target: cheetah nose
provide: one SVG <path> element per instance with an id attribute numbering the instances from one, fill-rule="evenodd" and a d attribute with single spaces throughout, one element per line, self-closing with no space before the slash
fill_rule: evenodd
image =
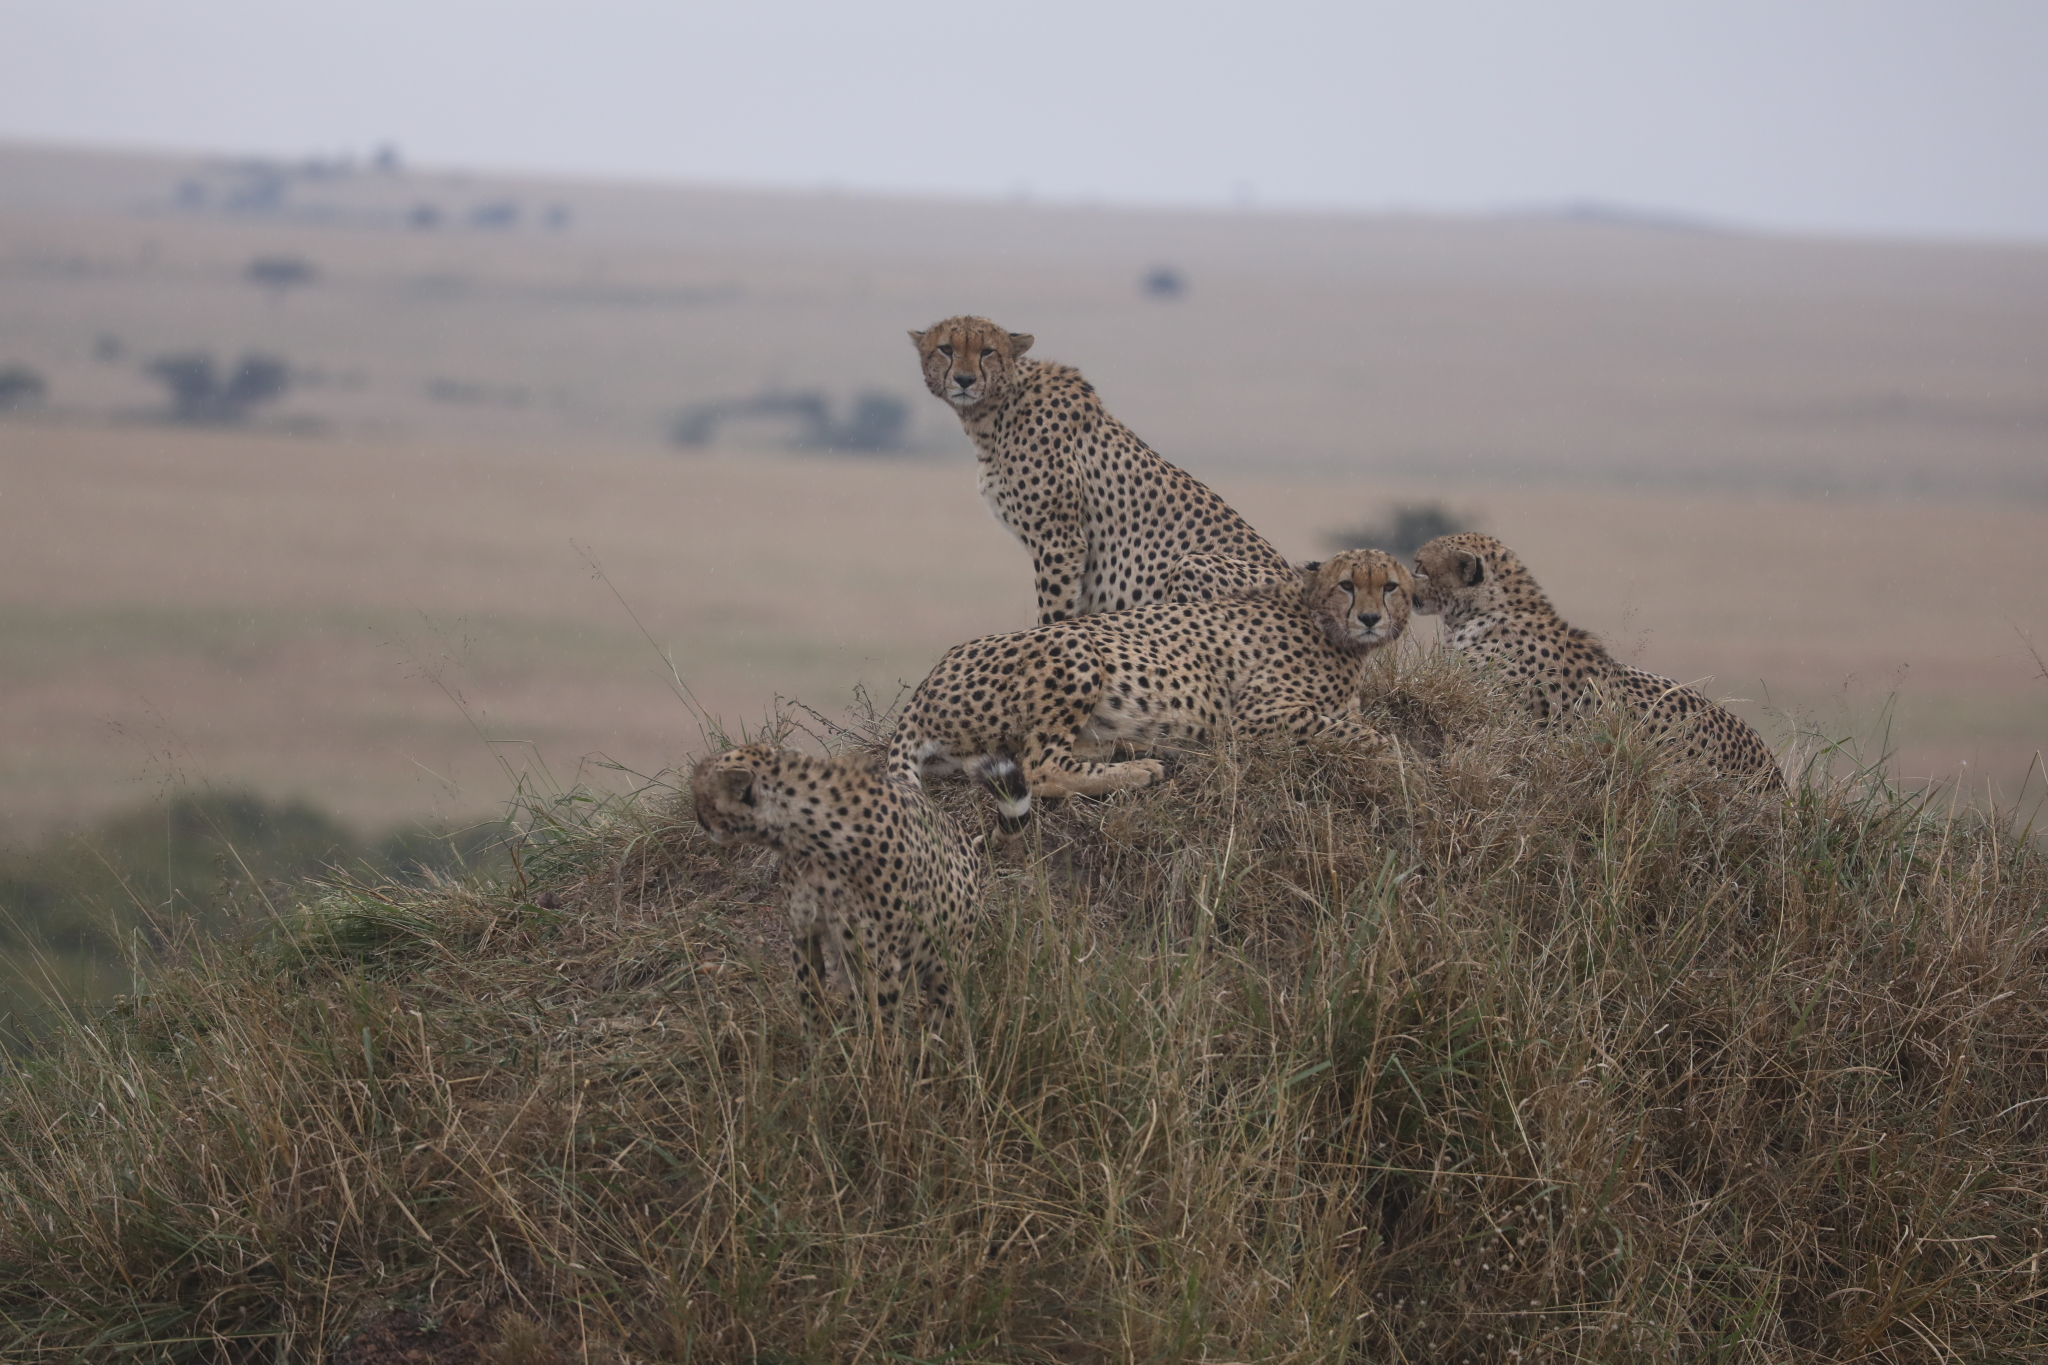
<path id="1" fill-rule="evenodd" d="M 975 376 L 968 374 L 955 374 L 953 377 L 957 386 L 964 390 L 972 387 Z"/>
<path id="2" fill-rule="evenodd" d="M 1361 613 L 1359 619 L 1368 630 L 1375 628 L 1381 619 L 1381 613 Z"/>

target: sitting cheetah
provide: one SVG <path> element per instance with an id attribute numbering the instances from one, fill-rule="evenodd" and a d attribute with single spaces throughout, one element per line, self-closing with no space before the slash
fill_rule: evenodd
<path id="1" fill-rule="evenodd" d="M 889 771 L 910 783 L 964 765 L 976 767 L 997 791 L 1007 828 L 1027 817 L 1032 796 L 1092 795 L 1156 782 L 1165 772 L 1157 758 L 1102 763 L 1113 745 L 1180 747 L 1211 742 L 1226 731 L 1242 734 L 1342 735 L 1374 744 L 1381 739 L 1356 712 L 1366 654 L 1398 638 L 1409 620 L 1411 578 L 1403 565 L 1380 550 L 1352 550 L 1296 571 L 1292 581 L 1224 593 L 1210 602 L 1155 605 L 977 639 L 949 650 L 914 694 L 887 751 Z"/>
<path id="2" fill-rule="evenodd" d="M 1509 677 L 1526 683 L 1529 712 L 1543 726 L 1605 699 L 1620 699 L 1639 714 L 1653 735 L 1677 733 L 1687 755 L 1705 759 L 1716 771 L 1783 787 L 1783 776 L 1769 747 L 1751 726 L 1695 690 L 1614 660 L 1594 634 L 1566 624 L 1515 553 L 1494 538 L 1473 532 L 1441 536 L 1422 546 L 1415 559 L 1416 613 L 1443 615 L 1445 644 L 1479 661 L 1499 661 Z"/>
<path id="3" fill-rule="evenodd" d="M 1218 554 L 1198 553 L 1182 557 L 1168 576 L 1166 600 L 1177 603 L 1212 602 L 1224 597 L 1241 595 L 1245 590 L 1280 583 L 1292 584 L 1298 581 L 1299 571 L 1290 566 L 1278 574 L 1263 561 Z"/>
<path id="4" fill-rule="evenodd" d="M 1161 457 L 1112 415 L 1076 368 L 1024 358 L 1034 338 L 1005 331 L 984 318 L 961 316 L 912 333 L 930 392 L 953 405 L 977 449 L 982 495 L 998 521 L 1022 542 L 1033 557 L 1041 625 L 1164 601 L 1168 576 L 1182 555 L 1214 551 L 1265 563 L 1274 579 L 1292 579 L 1291 565 L 1211 489 Z"/>
<path id="5" fill-rule="evenodd" d="M 905 982 L 914 974 L 926 1018 L 941 1023 L 953 1010 L 947 965 L 960 948 L 982 884 L 980 851 L 917 789 L 889 779 L 866 757 L 817 758 L 767 743 L 753 743 L 703 760 L 691 779 L 697 820 L 716 842 L 759 842 L 782 850 L 795 975 L 813 1027 L 826 1023 L 825 985 L 827 948 L 838 960 L 842 987 L 851 993 L 857 978 L 871 1022 L 898 1002 Z"/>

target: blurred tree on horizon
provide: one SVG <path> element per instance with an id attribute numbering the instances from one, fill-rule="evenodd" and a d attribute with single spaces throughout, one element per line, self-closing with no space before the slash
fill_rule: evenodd
<path id="1" fill-rule="evenodd" d="M 671 440 L 681 447 L 698 448 L 710 445 L 728 421 L 752 419 L 791 419 L 797 426 L 791 447 L 804 450 L 864 453 L 895 453 L 907 449 L 908 404 L 896 396 L 874 390 L 856 396 L 851 414 L 842 422 L 833 420 L 832 405 L 823 393 L 808 390 L 796 392 L 771 391 L 749 398 L 706 402 L 685 410 L 670 427 Z"/>
<path id="2" fill-rule="evenodd" d="M 290 255 L 270 255 L 253 258 L 245 267 L 244 275 L 247 280 L 271 292 L 274 297 L 281 298 L 294 288 L 310 285 L 318 281 L 319 271 L 311 262 L 301 257 Z"/>
<path id="3" fill-rule="evenodd" d="M 159 356 L 145 370 L 165 387 L 171 400 L 173 420 L 196 423 L 236 423 L 245 420 L 253 408 L 281 399 L 290 389 L 291 369 L 282 359 L 257 353 L 246 354 L 233 370 L 223 372 L 210 353 L 194 350 Z"/>
<path id="4" fill-rule="evenodd" d="M 1439 536 L 1476 529 L 1476 518 L 1453 511 L 1438 501 L 1392 503 L 1380 519 L 1327 533 L 1324 538 L 1327 547 L 1333 551 L 1354 548 L 1379 548 L 1403 560 L 1411 558 L 1423 544 Z"/>
<path id="5" fill-rule="evenodd" d="M 30 406 L 44 400 L 48 391 L 48 384 L 39 373 L 25 365 L 10 365 L 0 368 L 0 411 L 7 411 Z"/>

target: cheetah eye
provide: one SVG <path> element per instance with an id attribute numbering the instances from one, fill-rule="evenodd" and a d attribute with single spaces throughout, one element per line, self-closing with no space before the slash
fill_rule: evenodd
<path id="1" fill-rule="evenodd" d="M 1391 581 L 1383 586 L 1383 596 L 1392 595 L 1398 591 L 1400 585 L 1396 582 Z"/>
<path id="2" fill-rule="evenodd" d="M 982 348 L 981 356 L 985 359 L 996 354 L 995 348 L 990 346 Z"/>
<path id="3" fill-rule="evenodd" d="M 1356 590 L 1354 583 L 1351 580 L 1347 579 L 1340 582 L 1338 586 L 1349 595 L 1356 596 Z"/>
<path id="4" fill-rule="evenodd" d="M 939 354 L 950 358 L 953 354 L 953 349 L 950 345 L 942 344 L 936 348 Z"/>

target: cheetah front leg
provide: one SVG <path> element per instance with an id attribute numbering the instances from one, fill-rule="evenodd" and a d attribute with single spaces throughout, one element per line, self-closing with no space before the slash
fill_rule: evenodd
<path id="1" fill-rule="evenodd" d="M 808 1027 L 819 1036 L 829 1029 L 833 1007 L 827 991 L 827 962 L 825 943 L 835 920 L 829 908 L 834 897 L 813 869 L 802 868 L 792 878 L 787 905 L 794 975 Z M 842 959 L 842 974 L 847 965 Z"/>
<path id="2" fill-rule="evenodd" d="M 1387 738 L 1350 710 L 1333 713 L 1312 703 L 1292 701 L 1264 703 L 1249 709 L 1239 717 L 1238 728 L 1248 734 L 1287 734 L 1297 739 L 1332 738 L 1346 740 L 1369 752 L 1384 747 Z"/>
<path id="3" fill-rule="evenodd" d="M 1142 759 L 1111 763 L 1081 762 L 1074 756 L 1071 739 L 1039 733 L 1031 737 L 1020 765 L 1033 797 L 1097 796 L 1118 790 L 1143 787 L 1163 779 L 1166 769 L 1158 759 Z"/>
<path id="4" fill-rule="evenodd" d="M 838 926 L 842 942 L 841 963 L 849 989 L 875 1036 L 880 1037 L 886 1015 L 899 1004 L 906 975 L 894 924 L 884 924 L 875 905 L 862 905 L 858 915 L 842 917 Z"/>
<path id="5" fill-rule="evenodd" d="M 1084 601 L 1088 574 L 1088 544 L 1084 535 L 1040 537 L 1032 546 L 1040 625 L 1078 618 L 1085 613 Z"/>
<path id="6" fill-rule="evenodd" d="M 1316 737 L 1341 739 L 1349 742 L 1363 752 L 1376 752 L 1385 747 L 1388 741 L 1386 736 L 1356 716 L 1348 715 L 1321 715 L 1315 727 L 1295 732 L 1302 738 Z"/>
<path id="7" fill-rule="evenodd" d="M 948 963 L 935 942 L 927 938 L 916 963 L 915 971 L 918 987 L 920 1012 L 926 1031 L 935 1031 L 951 1019 L 954 1009 Z"/>

